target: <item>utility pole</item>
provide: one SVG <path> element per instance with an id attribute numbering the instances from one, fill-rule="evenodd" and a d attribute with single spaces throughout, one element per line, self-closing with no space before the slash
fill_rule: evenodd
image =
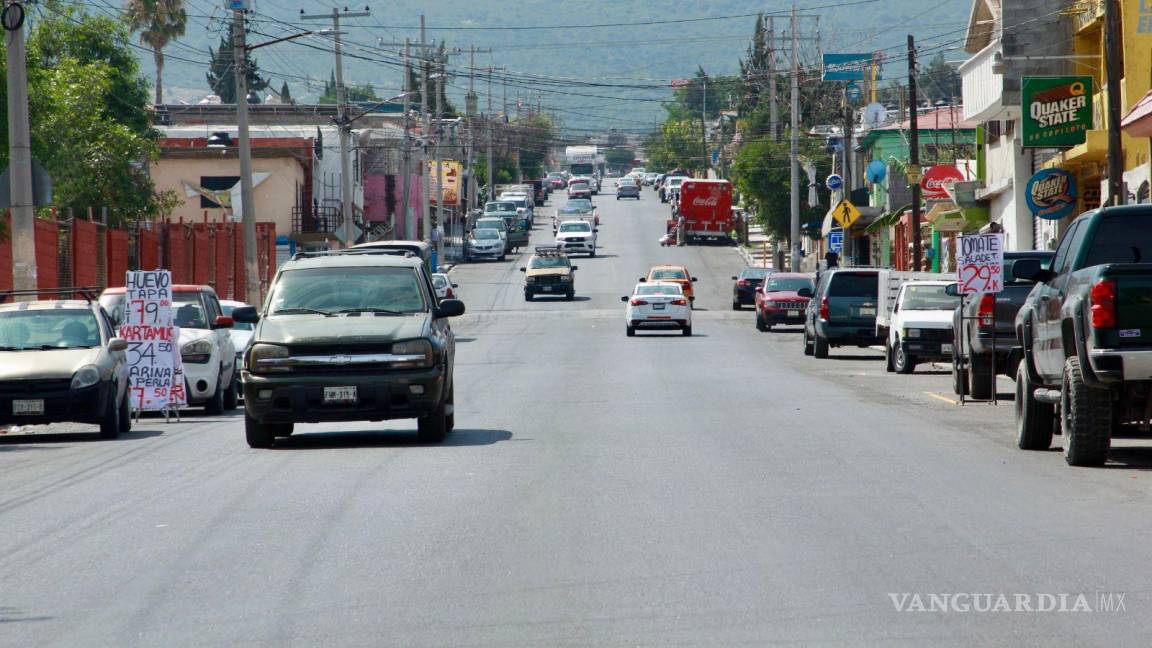
<path id="1" fill-rule="evenodd" d="M 441 143 L 443 132 L 444 67 L 446 55 L 441 44 L 440 51 L 435 55 L 436 108 L 435 145 L 434 151 L 436 190 L 436 228 L 440 231 L 433 236 L 435 248 L 437 263 L 441 263 L 443 259 L 443 235 L 446 230 L 446 212 L 444 202 L 444 185 L 443 164 L 441 150 Z"/>
<path id="2" fill-rule="evenodd" d="M 776 53 L 775 42 L 774 20 L 772 16 L 768 17 L 769 25 L 769 37 L 768 82 L 770 102 L 769 112 L 770 116 L 770 125 L 772 136 L 772 140 L 778 142 L 780 138 L 779 125 L 779 109 L 777 101 L 777 83 L 775 67 L 775 57 Z"/>
<path id="3" fill-rule="evenodd" d="M 910 33 L 907 37 L 908 82 L 910 124 L 909 142 L 910 150 L 910 170 L 917 175 L 920 173 L 919 162 L 918 109 L 916 74 L 916 53 L 914 37 Z M 921 191 L 920 182 L 911 183 L 912 203 L 912 217 L 913 271 L 920 271 L 922 266 L 921 261 L 922 252 L 921 247 L 920 222 L 921 216 Z"/>
<path id="4" fill-rule="evenodd" d="M 35 212 L 32 175 L 26 55 L 24 28 L 24 6 L 13 2 L 4 10 L 4 26 L 6 33 L 7 95 L 11 215 L 11 242 L 13 285 L 15 290 L 33 290 L 37 288 L 35 244 Z M 21 300 L 34 300 L 35 294 L 17 298 Z"/>
<path id="5" fill-rule="evenodd" d="M 853 120 L 853 108 L 845 87 L 844 98 L 844 125 L 842 182 L 843 180 L 843 199 L 850 201 L 853 187 L 852 182 L 852 165 L 853 131 L 854 127 Z M 843 246 L 842 255 L 846 260 L 852 257 L 854 245 L 850 235 L 850 228 L 846 227 L 843 230 Z"/>
<path id="6" fill-rule="evenodd" d="M 799 71 L 797 47 L 797 20 L 795 3 L 791 10 L 791 56 L 790 109 L 790 212 L 791 272 L 800 272 L 800 257 L 802 246 L 800 228 L 798 138 L 799 87 L 798 80 Z"/>
<path id="7" fill-rule="evenodd" d="M 429 175 L 427 166 L 427 147 L 431 129 L 428 101 L 428 65 L 427 46 L 424 15 L 422 13 L 420 21 L 420 73 L 422 128 L 420 163 L 420 169 L 422 181 L 422 215 L 421 220 L 423 237 L 424 242 L 430 242 L 431 234 L 430 199 L 430 192 Z"/>
<path id="8" fill-rule="evenodd" d="M 343 80 L 342 59 L 342 42 L 340 28 L 341 15 L 348 18 L 365 17 L 370 15 L 369 11 L 357 12 L 342 11 L 334 7 L 330 15 L 302 15 L 300 19 L 307 20 L 331 19 L 334 43 L 335 63 L 335 79 L 336 83 L 339 135 L 339 149 L 341 168 L 341 210 L 343 218 L 344 242 L 345 247 L 351 247 L 356 243 L 354 233 L 354 211 L 353 182 L 350 155 L 351 124 L 349 120 L 346 88 Z"/>
<path id="9" fill-rule="evenodd" d="M 1108 97 L 1108 197 L 1105 205 L 1124 205 L 1127 197 L 1123 182 L 1124 160 L 1120 126 L 1121 116 L 1121 76 L 1123 71 L 1121 67 L 1122 56 L 1121 47 L 1121 24 L 1117 0 L 1103 0 L 1104 8 L 1104 22 L 1106 82 Z M 1145 5 L 1141 4 L 1142 12 Z"/>
<path id="10" fill-rule="evenodd" d="M 701 78 L 702 84 L 701 133 L 702 155 L 703 178 L 707 178 L 710 165 L 710 157 L 708 153 L 706 121 L 707 91 L 707 76 Z"/>
<path id="11" fill-rule="evenodd" d="M 493 168 L 493 127 L 494 121 L 493 106 L 492 81 L 493 67 L 488 65 L 487 94 L 487 126 L 486 130 L 487 140 L 486 163 L 486 183 L 488 194 L 487 198 L 490 200 L 493 196 L 494 169 Z"/>
<path id="12" fill-rule="evenodd" d="M 246 300 L 258 307 L 262 304 L 260 273 L 257 259 L 256 222 L 256 207 L 253 194 L 253 174 L 248 114 L 247 83 L 248 62 L 244 18 L 244 9 L 233 10 L 233 46 L 234 74 L 238 131 L 238 152 L 240 171 L 242 228 L 244 235 L 245 296 Z"/>
<path id="13" fill-rule="evenodd" d="M 403 163 L 402 210 L 405 227 L 405 235 L 411 237 L 415 229 L 414 219 L 410 206 L 411 148 L 411 130 L 410 117 L 412 88 L 411 83 L 410 41 L 406 37 L 404 52 L 404 75 L 403 122 L 404 136 L 402 154 Z"/>
<path id="14" fill-rule="evenodd" d="M 465 208 L 466 212 L 476 207 L 477 184 L 475 174 L 475 128 L 477 108 L 477 97 L 475 91 L 475 46 L 471 44 L 470 49 L 469 80 L 469 88 L 465 102 L 466 112 L 468 123 L 467 160 L 468 193 Z"/>

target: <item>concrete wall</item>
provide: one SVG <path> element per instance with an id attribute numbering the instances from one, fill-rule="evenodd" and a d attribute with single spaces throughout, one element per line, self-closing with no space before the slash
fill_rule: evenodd
<path id="1" fill-rule="evenodd" d="M 158 191 L 173 190 L 185 201 L 171 214 L 172 221 L 182 218 L 186 221 L 202 222 L 206 212 L 209 222 L 222 222 L 226 219 L 225 210 L 221 208 L 200 208 L 200 195 L 187 197 L 183 181 L 199 186 L 201 176 L 239 176 L 239 163 L 237 159 L 220 158 L 169 158 L 159 160 L 151 165 L 150 172 Z M 256 221 L 275 222 L 278 235 L 290 234 L 292 230 L 292 209 L 295 205 L 298 185 L 304 182 L 304 172 L 298 161 L 289 157 L 279 158 L 254 158 L 253 163 L 254 173 L 266 172 L 272 174 L 254 188 L 253 198 L 256 204 Z"/>

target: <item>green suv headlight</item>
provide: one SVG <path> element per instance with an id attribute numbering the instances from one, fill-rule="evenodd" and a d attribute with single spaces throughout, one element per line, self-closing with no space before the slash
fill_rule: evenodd
<path id="1" fill-rule="evenodd" d="M 394 343 L 391 348 L 391 353 L 396 356 L 404 356 L 406 358 L 392 362 L 392 367 L 427 367 L 433 365 L 433 349 L 431 343 L 425 339 L 417 339 Z"/>
<path id="2" fill-rule="evenodd" d="M 94 365 L 86 365 L 75 372 L 70 385 L 72 389 L 79 389 L 89 387 L 98 383 L 100 379 L 100 373 L 99 368 Z"/>
<path id="3" fill-rule="evenodd" d="M 289 357 L 289 350 L 284 346 L 262 343 L 252 345 L 248 355 L 247 369 L 251 372 L 257 373 L 285 372 L 291 370 L 286 362 Z"/>

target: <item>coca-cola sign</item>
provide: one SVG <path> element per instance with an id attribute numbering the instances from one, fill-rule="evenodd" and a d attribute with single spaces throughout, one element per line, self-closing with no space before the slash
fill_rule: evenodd
<path id="1" fill-rule="evenodd" d="M 719 203 L 719 197 L 716 193 L 706 198 L 702 197 L 695 197 L 692 202 L 692 205 L 696 207 L 717 207 Z"/>
<path id="2" fill-rule="evenodd" d="M 936 165 L 926 171 L 921 181 L 921 186 L 924 200 L 945 200 L 949 198 L 947 189 L 956 182 L 961 182 L 966 179 L 954 165 Z"/>

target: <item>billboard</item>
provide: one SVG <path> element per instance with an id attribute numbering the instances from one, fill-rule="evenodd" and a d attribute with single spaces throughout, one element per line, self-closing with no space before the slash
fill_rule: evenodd
<path id="1" fill-rule="evenodd" d="M 437 179 L 437 163 L 432 159 L 428 164 L 428 170 L 430 181 L 430 204 L 437 205 L 440 194 L 439 186 L 443 186 L 444 206 L 459 206 L 460 198 L 461 174 L 461 163 L 454 160 L 442 160 L 440 164 L 441 168 L 441 177 Z"/>
<path id="2" fill-rule="evenodd" d="M 872 79 L 872 68 L 874 57 L 872 53 L 855 53 L 851 54 L 822 54 L 822 80 L 829 81 L 855 81 Z M 877 65 L 875 80 L 881 80 L 882 76 Z"/>
<path id="3" fill-rule="evenodd" d="M 1022 78 L 1022 146 L 1033 148 L 1056 148 L 1076 146 L 1085 142 L 1087 131 L 1093 128 L 1092 76 L 1028 77 Z"/>

